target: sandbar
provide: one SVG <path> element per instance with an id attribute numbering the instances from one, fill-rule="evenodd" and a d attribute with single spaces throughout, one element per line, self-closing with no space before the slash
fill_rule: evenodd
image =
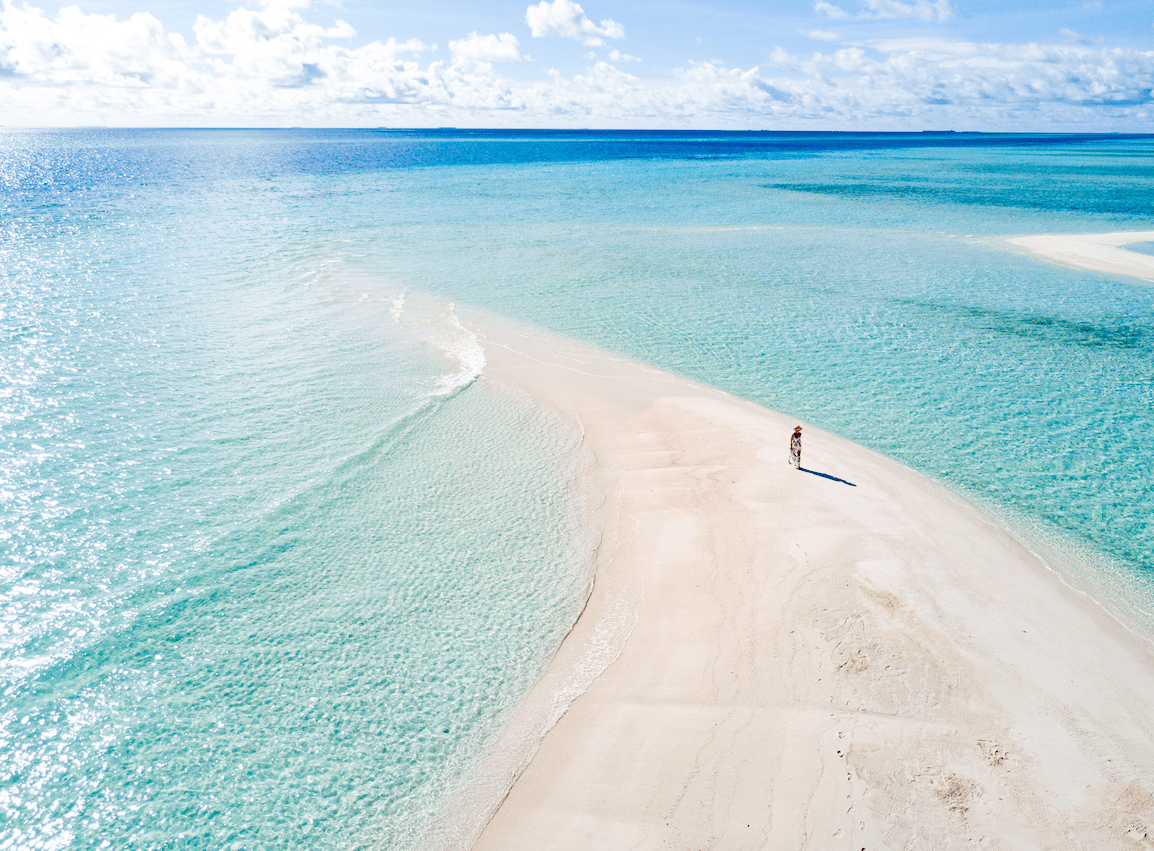
<path id="1" fill-rule="evenodd" d="M 548 708 L 544 738 L 527 742 L 508 794 L 499 795 L 472 830 L 456 831 L 453 846 L 481 851 L 728 849 L 1150 849 L 1154 840 L 1154 658 L 1153 648 L 1054 572 L 1011 534 L 936 482 L 843 439 L 806 425 L 801 472 L 787 464 L 788 437 L 796 422 L 752 403 L 641 364 L 478 314 L 462 316 L 484 346 L 487 362 L 483 376 L 566 416 L 584 433 L 596 521 L 603 525 L 592 592 L 582 615 L 525 705 L 529 714 Z"/>
<path id="2" fill-rule="evenodd" d="M 1080 269 L 1136 278 L 1154 283 L 1154 256 L 1126 250 L 1123 246 L 1134 243 L 1154 241 L 1154 231 L 1132 231 L 1101 234 L 1063 235 L 1048 234 L 1014 237 L 1004 241 L 1011 246 L 1016 246 L 1060 264 Z"/>

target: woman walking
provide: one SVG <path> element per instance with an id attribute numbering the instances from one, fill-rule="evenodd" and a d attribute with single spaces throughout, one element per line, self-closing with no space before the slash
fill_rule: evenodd
<path id="1" fill-rule="evenodd" d="M 797 469 L 801 470 L 801 435 L 802 429 L 800 425 L 795 428 L 790 441 L 790 450 L 789 463 Z"/>

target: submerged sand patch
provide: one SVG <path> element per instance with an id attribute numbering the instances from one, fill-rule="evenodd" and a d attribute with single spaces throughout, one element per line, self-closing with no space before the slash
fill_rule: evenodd
<path id="1" fill-rule="evenodd" d="M 1137 278 L 1146 281 L 1154 282 L 1154 257 L 1125 249 L 1126 244 L 1154 241 L 1154 230 L 1083 235 L 1055 234 L 1023 236 L 1004 240 L 1011 246 L 1016 246 L 1060 264 L 1086 270 L 1103 272 Z"/>

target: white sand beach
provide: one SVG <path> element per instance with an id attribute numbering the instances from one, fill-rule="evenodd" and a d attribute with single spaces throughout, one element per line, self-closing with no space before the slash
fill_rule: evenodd
<path id="1" fill-rule="evenodd" d="M 1147 281 L 1154 281 L 1154 256 L 1126 250 L 1123 246 L 1134 243 L 1154 241 L 1154 230 L 1083 235 L 1055 234 L 1023 236 L 1004 240 L 1011 246 L 1016 246 L 1060 264 L 1086 270 L 1103 272 L 1137 278 Z"/>
<path id="2" fill-rule="evenodd" d="M 547 734 L 480 836 L 466 829 L 458 841 L 482 851 L 670 849 L 1154 849 L 1154 652 L 1098 606 L 1071 588 L 1012 536 L 940 486 L 887 459 L 817 429 L 804 428 L 803 472 L 786 465 L 792 421 L 724 393 L 582 346 L 474 316 L 466 322 L 478 333 L 488 358 L 484 379 L 522 390 L 581 425 L 592 460 L 588 480 L 606 499 L 597 509 L 604 529 L 593 596 L 549 671 L 526 703 L 528 713 L 560 715 L 559 691 L 581 692 Z"/>

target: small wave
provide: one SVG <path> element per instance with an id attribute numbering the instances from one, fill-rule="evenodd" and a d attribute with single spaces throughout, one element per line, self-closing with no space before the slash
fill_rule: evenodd
<path id="1" fill-rule="evenodd" d="M 471 384 L 482 372 L 486 364 L 484 353 L 476 335 L 461 324 L 453 309 L 455 303 L 449 303 L 447 310 L 443 317 L 445 321 L 429 328 L 429 341 L 458 365 L 456 371 L 440 377 L 434 387 L 433 396 L 447 396 Z"/>
<path id="2" fill-rule="evenodd" d="M 438 362 L 433 376 L 421 376 L 422 391 L 430 398 L 447 397 L 472 383 L 486 367 L 484 352 L 475 334 L 463 326 L 454 311 L 455 302 L 418 290 L 405 289 L 388 296 L 383 302 L 389 316 L 411 342 L 431 349 L 449 361 L 449 372 L 443 372 L 443 367 Z"/>
<path id="3" fill-rule="evenodd" d="M 401 320 L 404 310 L 406 296 L 406 292 L 402 291 L 392 299 L 392 302 L 388 310 L 390 315 L 395 322 L 399 324 Z"/>

